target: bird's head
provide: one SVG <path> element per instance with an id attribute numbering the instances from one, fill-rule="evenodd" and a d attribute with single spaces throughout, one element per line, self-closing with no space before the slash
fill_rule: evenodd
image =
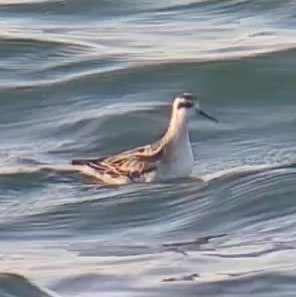
<path id="1" fill-rule="evenodd" d="M 186 117 L 187 118 L 193 115 L 199 114 L 214 122 L 218 123 L 218 120 L 212 116 L 208 115 L 208 114 L 201 110 L 199 102 L 197 97 L 189 93 L 183 93 L 174 99 L 173 104 L 173 112 L 177 115 L 179 114 Z"/>

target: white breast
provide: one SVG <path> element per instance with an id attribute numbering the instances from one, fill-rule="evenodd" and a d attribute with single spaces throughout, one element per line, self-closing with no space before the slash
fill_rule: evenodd
<path id="1" fill-rule="evenodd" d="M 191 146 L 188 135 L 188 133 L 185 138 L 178 142 L 171 151 L 172 152 L 168 162 L 164 162 L 160 164 L 157 176 L 160 180 L 176 178 L 188 177 L 191 175 L 194 161 Z"/>

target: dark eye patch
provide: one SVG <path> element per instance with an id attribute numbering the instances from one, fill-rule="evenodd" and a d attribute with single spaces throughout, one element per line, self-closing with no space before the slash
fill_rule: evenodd
<path id="1" fill-rule="evenodd" d="M 179 109 L 182 108 L 191 108 L 194 104 L 195 103 L 188 101 L 183 102 L 179 103 L 177 108 Z"/>

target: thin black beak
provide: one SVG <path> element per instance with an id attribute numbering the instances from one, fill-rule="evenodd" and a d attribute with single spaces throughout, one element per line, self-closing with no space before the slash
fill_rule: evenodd
<path id="1" fill-rule="evenodd" d="M 199 109 L 198 113 L 210 120 L 215 122 L 216 123 L 220 122 L 215 118 L 205 113 L 204 111 L 200 110 Z"/>

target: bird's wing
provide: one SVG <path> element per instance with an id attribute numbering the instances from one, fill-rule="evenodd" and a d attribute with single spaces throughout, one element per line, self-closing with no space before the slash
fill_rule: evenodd
<path id="1" fill-rule="evenodd" d="M 138 148 L 123 152 L 123 153 L 116 155 L 98 159 L 86 160 L 73 160 L 71 164 L 78 165 L 85 165 L 90 167 L 94 169 L 99 173 L 103 175 L 108 175 L 112 177 L 122 176 L 122 175 L 126 176 L 130 178 L 135 178 L 139 177 L 143 174 L 154 170 L 157 163 L 163 152 L 163 150 L 161 146 L 154 147 L 153 149 L 151 145 L 146 145 Z"/>

